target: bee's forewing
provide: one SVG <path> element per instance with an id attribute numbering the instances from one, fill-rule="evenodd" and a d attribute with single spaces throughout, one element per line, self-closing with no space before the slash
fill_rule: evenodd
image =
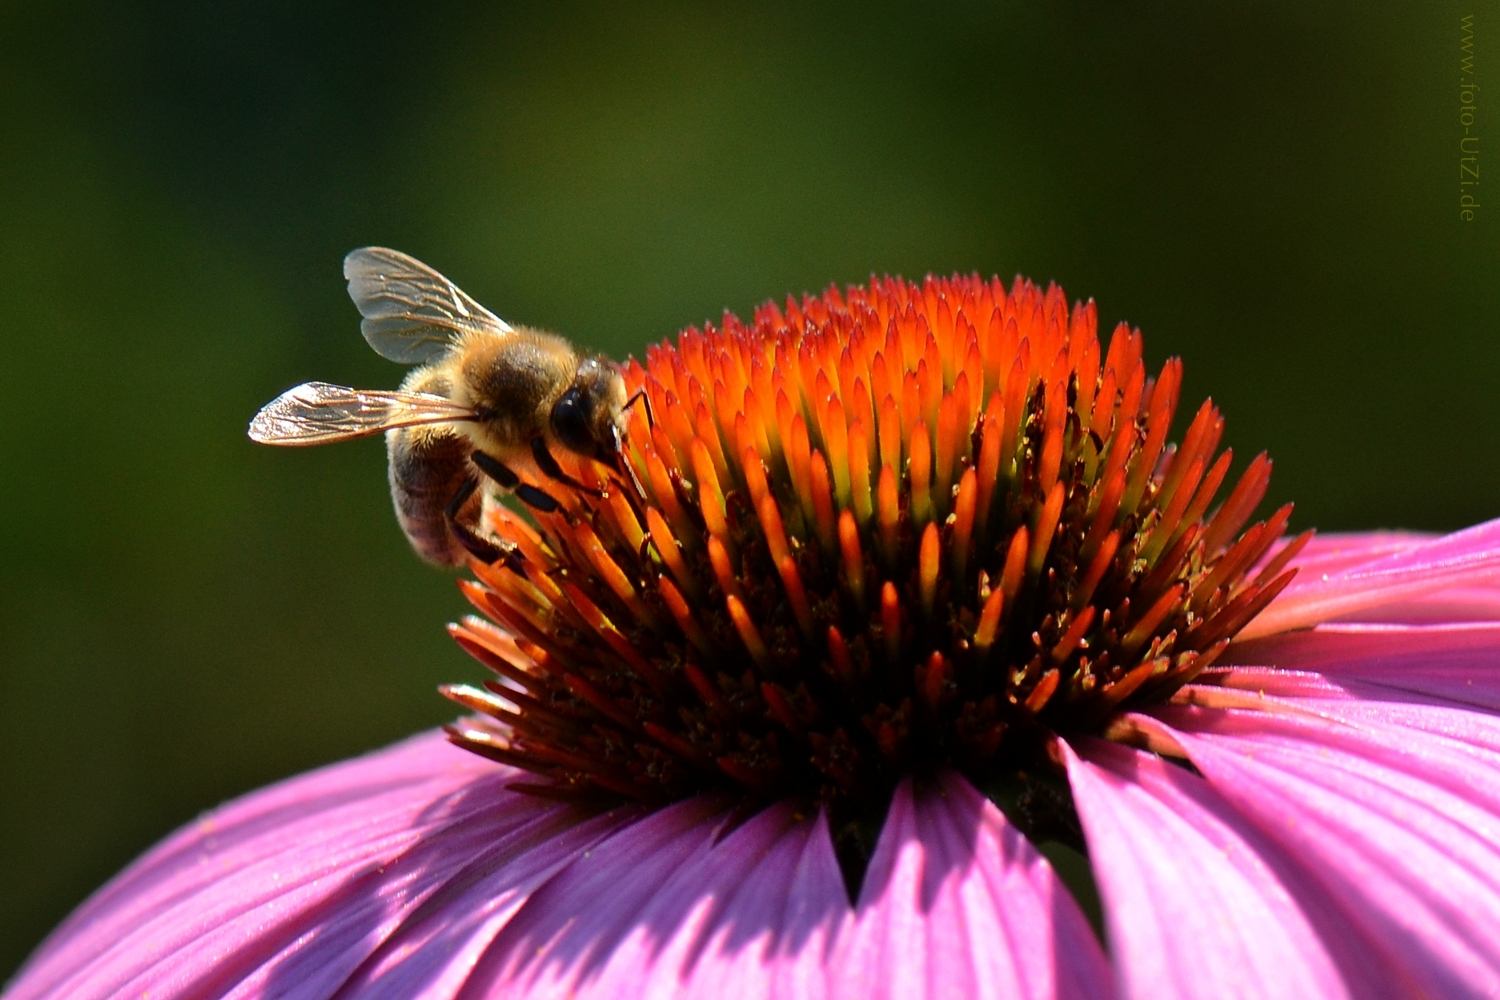
<path id="1" fill-rule="evenodd" d="M 261 443 L 289 446 L 313 445 L 371 435 L 396 427 L 473 420 L 472 411 L 444 397 L 425 393 L 359 390 L 318 382 L 309 382 L 290 389 L 262 408 L 251 422 L 248 433 L 251 439 Z"/>
<path id="2" fill-rule="evenodd" d="M 437 271 L 401 252 L 379 247 L 366 247 L 351 252 L 343 261 L 350 296 L 364 318 L 360 330 L 374 350 L 387 359 L 410 365 L 426 363 L 444 352 L 458 335 L 476 330 L 510 334 L 512 328 L 474 300 Z"/>

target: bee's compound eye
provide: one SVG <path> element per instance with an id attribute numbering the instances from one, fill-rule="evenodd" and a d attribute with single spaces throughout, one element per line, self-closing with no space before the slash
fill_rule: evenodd
<path id="1" fill-rule="evenodd" d="M 550 420 L 553 434 L 561 445 L 578 454 L 589 455 L 594 451 L 595 443 L 588 419 L 587 407 L 579 389 L 575 387 L 566 391 L 553 407 Z"/>

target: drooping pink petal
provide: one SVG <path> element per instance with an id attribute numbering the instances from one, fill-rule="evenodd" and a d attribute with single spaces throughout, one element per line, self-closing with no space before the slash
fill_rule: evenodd
<path id="1" fill-rule="evenodd" d="M 666 807 L 623 830 L 574 861 L 532 897 L 490 947 L 459 996 L 594 997 L 627 998 L 664 997 L 825 997 L 829 947 L 850 910 L 825 821 L 797 816 L 789 805 L 774 806 L 727 831 L 732 815 L 721 802 L 699 799 Z"/>
<path id="2" fill-rule="evenodd" d="M 1490 578 L 1466 585 L 1434 589 L 1420 589 L 1401 598 L 1333 617 L 1328 620 L 1416 624 L 1489 621 L 1500 621 L 1500 579 Z M 1307 542 L 1293 563 L 1299 570 L 1293 590 L 1327 576 L 1332 577 L 1356 568 L 1427 545 L 1440 537 L 1429 534 L 1406 532 L 1368 532 L 1347 534 L 1318 534 Z M 1261 561 L 1262 566 L 1276 556 L 1289 539 L 1272 548 Z"/>
<path id="3" fill-rule="evenodd" d="M 1500 586 L 1486 586 L 1484 581 L 1475 584 L 1430 591 L 1420 591 L 1399 600 L 1340 616 L 1333 621 L 1425 625 L 1471 622 L 1500 622 Z"/>
<path id="4" fill-rule="evenodd" d="M 1124 996 L 1141 1000 L 1312 997 L 1316 998 L 1406 996 L 1348 925 L 1347 918 L 1328 898 L 1308 887 L 1304 869 L 1240 815 L 1201 778 L 1156 756 L 1095 739 L 1085 739 L 1075 752 L 1064 749 L 1073 796 L 1084 828 L 1105 911 L 1107 929 Z"/>
<path id="5" fill-rule="evenodd" d="M 1404 552 L 1427 543 L 1439 536 L 1426 533 L 1394 531 L 1375 531 L 1351 533 L 1319 533 L 1310 538 L 1295 559 L 1295 564 L 1304 567 L 1307 574 L 1336 573 L 1373 560 Z M 1262 564 L 1271 560 L 1292 539 L 1286 538 L 1276 544 L 1261 560 Z"/>
<path id="6" fill-rule="evenodd" d="M 738 866 L 726 864 L 723 857 L 712 858 L 698 889 L 710 898 L 698 906 L 705 916 L 700 930 L 685 928 L 664 951 L 641 996 L 697 996 L 713 998 L 817 998 L 831 996 L 828 986 L 830 949 L 837 934 L 852 915 L 824 815 L 811 822 L 797 819 L 785 804 L 768 810 L 723 841 L 718 854 L 739 860 Z M 735 866 L 742 872 L 739 887 L 720 901 L 718 888 L 730 881 L 724 877 Z M 675 966 L 687 970 L 680 993 L 673 990 L 675 975 L 666 974 Z M 629 969 L 629 956 L 620 966 Z M 686 876 L 684 888 L 694 881 Z"/>
<path id="7" fill-rule="evenodd" d="M 1355 697 L 1346 686 L 1321 673 L 1309 670 L 1284 670 L 1279 668 L 1250 665 L 1212 666 L 1200 675 L 1197 683 L 1185 686 L 1184 692 L 1193 693 L 1204 687 L 1255 693 L 1269 696 L 1330 699 Z M 1179 695 L 1172 700 L 1179 702 L 1198 703 Z"/>
<path id="8" fill-rule="evenodd" d="M 528 897 L 558 871 L 626 821 L 629 814 L 607 814 L 570 825 L 554 823 L 551 831 L 532 825 L 502 837 L 477 825 L 471 834 L 485 841 L 468 855 L 457 854 L 452 860 L 462 863 L 441 888 L 415 908 L 403 911 L 394 927 L 352 973 L 343 977 L 337 990 L 318 995 L 377 1000 L 449 1000 L 467 981 L 475 963 Z M 296 982 L 302 975 L 315 976 L 321 949 L 311 948 L 278 970 L 277 980 Z M 433 837 L 422 849 L 439 855 L 462 848 L 447 838 Z"/>
<path id="9" fill-rule="evenodd" d="M 1311 671 L 1361 696 L 1431 700 L 1437 699 L 1500 713 L 1500 623 L 1463 623 L 1444 625 L 1324 625 L 1310 631 L 1279 635 L 1232 645 L 1223 659 L 1230 667 L 1207 675 L 1218 683 L 1232 683 L 1252 689 L 1268 684 L 1277 689 L 1287 678 L 1266 676 L 1281 671 Z M 1236 665 L 1278 669 L 1251 673 L 1241 669 L 1236 681 Z"/>
<path id="10" fill-rule="evenodd" d="M 1438 591 L 1493 583 L 1500 574 L 1500 519 L 1408 547 L 1401 546 L 1376 558 L 1341 564 L 1331 552 L 1318 550 L 1322 565 L 1294 560 L 1292 565 L 1302 567 L 1293 582 L 1239 634 L 1244 639 L 1274 634 L 1406 601 Z"/>
<path id="11" fill-rule="evenodd" d="M 1468 752 L 1500 750 L 1500 715 L 1453 705 L 1451 699 L 1401 693 L 1355 681 L 1336 682 L 1323 675 L 1302 671 L 1283 671 L 1262 667 L 1229 667 L 1203 678 L 1212 683 L 1187 685 L 1173 696 L 1173 703 L 1218 709 L 1243 709 L 1400 726 L 1421 734 L 1453 741 Z"/>
<path id="12" fill-rule="evenodd" d="M 1492 766 L 1500 766 L 1500 717 L 1441 704 L 1431 705 L 1400 701 L 1350 699 L 1318 707 L 1324 714 L 1352 722 L 1400 727 L 1430 738 L 1451 743 L 1454 749 L 1472 755 L 1489 755 Z"/>
<path id="13" fill-rule="evenodd" d="M 839 951 L 837 996 L 902 1000 L 915 997 L 1107 998 L 1113 996 L 1113 974 L 1083 914 L 1046 861 L 1005 817 L 963 779 L 950 773 L 935 788 L 914 790 L 910 778 L 899 786 L 864 881 L 856 920 Z"/>
<path id="14" fill-rule="evenodd" d="M 1221 797 L 1303 865 L 1320 889 L 1344 911 L 1357 932 L 1369 940 L 1416 996 L 1488 997 L 1500 991 L 1500 871 L 1500 772 L 1494 755 L 1377 722 L 1240 711 L 1221 711 L 1167 706 L 1139 719 L 1144 726 L 1156 726 L 1183 748 Z"/>
<path id="15" fill-rule="evenodd" d="M 1178 728 L 1225 744 L 1273 746 L 1288 759 L 1297 754 L 1339 761 L 1351 774 L 1368 772 L 1393 788 L 1403 782 L 1415 783 L 1409 791 L 1430 810 L 1446 811 L 1466 829 L 1477 833 L 1489 849 L 1500 851 L 1500 826 L 1489 819 L 1500 814 L 1500 754 L 1487 744 L 1495 738 L 1495 717 L 1442 706 L 1341 700 L 1301 702 L 1309 711 L 1294 714 L 1257 712 L 1248 710 L 1205 711 L 1169 705 L 1153 709 L 1149 714 Z M 1439 797 L 1438 790 L 1446 790 L 1452 798 Z M 1500 886 L 1499 867 L 1492 873 Z"/>
<path id="16" fill-rule="evenodd" d="M 464 879 L 541 847 L 581 852 L 629 813 L 589 819 L 571 808 L 518 795 L 503 788 L 517 772 L 456 751 L 439 734 L 428 734 L 368 756 L 310 773 L 230 803 L 181 830 L 122 873 L 53 934 L 12 983 L 10 998 L 277 996 L 314 999 L 332 996 L 387 938 L 415 916 L 441 904 L 440 894 Z M 545 852 L 509 875 L 512 897 L 545 872 Z M 497 900 L 504 901 L 507 887 L 491 885 Z"/>

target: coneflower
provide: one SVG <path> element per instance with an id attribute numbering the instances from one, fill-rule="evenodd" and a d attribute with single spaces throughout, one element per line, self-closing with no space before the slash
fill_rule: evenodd
<path id="1" fill-rule="evenodd" d="M 1234 634 L 1291 580 L 1295 543 L 1249 573 L 1281 536 L 1291 505 L 1239 536 L 1267 487 L 1271 463 L 1260 456 L 1210 516 L 1232 455 L 1217 452 L 1224 421 L 1210 402 L 1201 405 L 1179 449 L 1167 445 L 1183 372 L 1175 358 L 1153 377 L 1144 365 L 1140 334 L 1121 324 L 1102 350 L 1092 302 L 1070 310 L 1060 289 L 971 278 L 908 283 L 895 279 L 759 310 L 750 326 L 726 315 L 721 329 L 690 330 L 627 369 L 627 383 L 650 401 L 629 428 L 630 487 L 596 467 L 575 470 L 600 493 L 568 492 L 563 512 L 537 515 L 538 530 L 496 507 L 491 528 L 520 547 L 525 562 L 477 570 L 464 592 L 494 624 L 473 618 L 452 629 L 457 640 L 499 676 L 485 687 L 451 686 L 444 693 L 499 723 L 454 726 L 455 743 L 548 780 L 517 783 L 534 794 L 597 797 L 601 791 L 656 805 L 711 790 L 827 808 L 850 868 L 860 865 L 858 831 L 877 829 L 900 779 L 954 768 L 981 786 L 1020 781 L 1024 821 L 1076 830 L 1052 736 L 1097 733 L 1119 710 L 1162 701 L 1216 660 Z"/>
<path id="2" fill-rule="evenodd" d="M 30 960 L 9 996 L 598 997 L 1480 997 L 1500 984 L 1500 585 L 1500 522 L 1441 538 L 1394 534 L 1284 540 L 1290 505 L 1246 528 L 1267 489 L 1271 462 L 1257 456 L 1231 485 L 1219 411 L 1203 402 L 1176 446 L 1167 441 L 1182 381 L 1179 361 L 1148 371 L 1139 333 L 1121 324 L 1102 346 L 1092 303 L 1068 307 L 1061 289 L 960 277 L 915 285 L 889 278 L 686 332 L 626 372 L 646 400 L 631 419 L 622 468 L 564 461 L 583 490 L 537 481 L 561 506 L 530 519 L 493 505 L 488 527 L 520 552 L 461 585 L 481 613 L 451 631 L 495 676 L 444 692 L 476 713 L 447 731 L 464 755 L 432 735 L 247 796 L 174 835 L 86 903 Z M 1053 839 L 1085 851 L 1100 894 L 1109 954 L 1036 845 Z"/>

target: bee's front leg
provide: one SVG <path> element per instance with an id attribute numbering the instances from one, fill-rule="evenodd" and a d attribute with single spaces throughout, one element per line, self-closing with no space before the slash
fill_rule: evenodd
<path id="1" fill-rule="evenodd" d="M 578 491 L 597 497 L 603 497 L 603 492 L 584 485 L 566 473 L 559 465 L 550 451 L 544 438 L 538 435 L 531 442 L 531 448 L 535 462 L 542 473 L 553 480 Z"/>
<path id="2" fill-rule="evenodd" d="M 520 480 L 519 476 L 502 462 L 483 452 L 477 450 L 470 456 L 473 464 L 498 484 L 501 488 L 509 491 L 533 509 L 545 513 L 553 513 L 562 508 L 558 501 L 543 491 Z"/>

